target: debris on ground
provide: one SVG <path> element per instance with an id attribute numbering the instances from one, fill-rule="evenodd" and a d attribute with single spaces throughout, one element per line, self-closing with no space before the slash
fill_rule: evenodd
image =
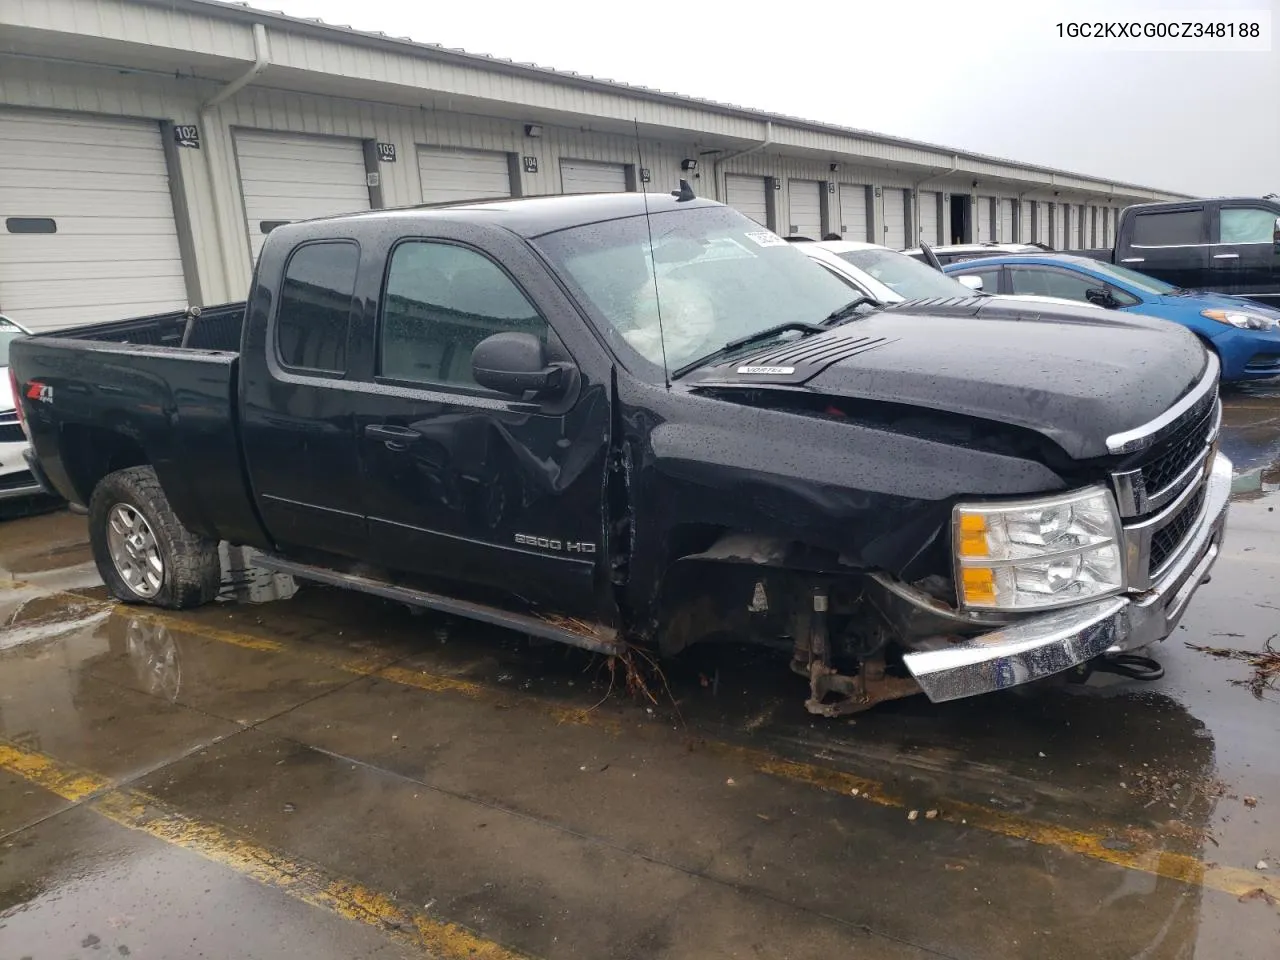
<path id="1" fill-rule="evenodd" d="M 932 820 L 937 818 L 938 814 L 938 809 L 931 809 L 925 812 L 926 819 Z"/>
<path id="2" fill-rule="evenodd" d="M 1270 906 L 1276 906 L 1279 901 L 1265 889 L 1258 887 L 1247 892 L 1239 897 L 1239 902 L 1245 902 L 1253 900 L 1261 900 Z"/>
<path id="3" fill-rule="evenodd" d="M 1250 796 L 1244 796 L 1243 801 L 1244 805 L 1249 808 L 1256 808 L 1258 801 L 1256 797 Z"/>
<path id="4" fill-rule="evenodd" d="M 1244 663 L 1253 669 L 1253 675 L 1246 679 L 1231 679 L 1233 685 L 1248 687 L 1256 698 L 1262 699 L 1265 691 L 1280 691 L 1280 651 L 1273 646 L 1280 634 L 1273 634 L 1264 642 L 1262 651 L 1253 651 L 1224 647 L 1201 646 L 1188 643 L 1187 648 L 1222 659 L 1233 659 Z"/>
<path id="5" fill-rule="evenodd" d="M 1265 860 L 1259 860 L 1256 865 L 1256 869 L 1260 871 L 1265 871 L 1269 869 L 1269 863 Z"/>
<path id="6" fill-rule="evenodd" d="M 919 815 L 919 810 L 911 810 L 908 814 L 907 819 L 910 821 L 916 821 Z"/>

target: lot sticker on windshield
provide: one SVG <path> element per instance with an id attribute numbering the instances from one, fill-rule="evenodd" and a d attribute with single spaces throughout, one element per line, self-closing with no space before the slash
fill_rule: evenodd
<path id="1" fill-rule="evenodd" d="M 782 246 L 786 246 L 786 241 L 773 232 L 766 230 L 747 232 L 745 236 L 761 247 Z"/>

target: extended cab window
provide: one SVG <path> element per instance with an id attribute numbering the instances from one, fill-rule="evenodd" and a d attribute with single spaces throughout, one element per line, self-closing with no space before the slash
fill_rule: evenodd
<path id="1" fill-rule="evenodd" d="M 403 381 L 477 386 L 472 375 L 471 355 L 477 343 L 499 332 L 525 332 L 547 340 L 547 325 L 516 285 L 496 264 L 480 253 L 451 243 L 426 241 L 401 242 L 393 251 L 384 294 L 380 335 L 380 376 Z"/>
<path id="2" fill-rule="evenodd" d="M 1228 244 L 1272 243 L 1277 214 L 1269 210 L 1257 208 L 1221 208 L 1219 215 L 1219 234 L 1217 243 Z"/>
<path id="3" fill-rule="evenodd" d="M 353 241 L 307 243 L 294 252 L 287 265 L 276 321 L 276 342 L 279 359 L 284 365 L 310 371 L 334 373 L 345 373 L 348 327 L 360 250 Z"/>
<path id="4" fill-rule="evenodd" d="M 1135 216 L 1131 244 L 1140 247 L 1152 247 L 1186 245 L 1195 245 L 1204 243 L 1202 227 L 1204 214 L 1202 210 L 1141 213 Z"/>

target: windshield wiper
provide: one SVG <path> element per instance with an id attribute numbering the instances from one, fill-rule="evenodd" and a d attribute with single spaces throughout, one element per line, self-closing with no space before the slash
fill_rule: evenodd
<path id="1" fill-rule="evenodd" d="M 795 330 L 801 331 L 806 335 L 825 332 L 826 328 L 822 325 L 798 321 L 788 321 L 727 342 L 720 348 L 677 369 L 671 375 L 672 379 L 678 379 L 690 372 L 744 347 L 766 341 L 782 333 Z"/>
<path id="2" fill-rule="evenodd" d="M 873 297 L 866 295 L 862 295 L 855 298 L 831 313 L 821 322 L 820 326 L 829 327 L 851 318 L 860 306 L 868 304 L 878 308 L 884 306 L 882 302 Z"/>

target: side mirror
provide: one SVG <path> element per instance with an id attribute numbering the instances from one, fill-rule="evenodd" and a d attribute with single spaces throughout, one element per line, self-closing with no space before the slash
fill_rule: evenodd
<path id="1" fill-rule="evenodd" d="M 975 275 L 961 275 L 956 278 L 963 285 L 974 291 L 984 291 L 984 282 L 982 277 Z"/>
<path id="2" fill-rule="evenodd" d="M 472 354 L 472 370 L 474 379 L 479 385 L 503 394 L 518 396 L 531 392 L 538 397 L 551 397 L 564 388 L 568 378 L 565 364 L 547 364 L 544 343 L 529 333 L 505 332 L 489 336 L 475 347 Z"/>
<path id="3" fill-rule="evenodd" d="M 1088 288 L 1085 293 L 1086 300 L 1091 303 L 1102 307 L 1111 308 L 1116 306 L 1117 302 L 1110 292 L 1103 288 Z"/>

